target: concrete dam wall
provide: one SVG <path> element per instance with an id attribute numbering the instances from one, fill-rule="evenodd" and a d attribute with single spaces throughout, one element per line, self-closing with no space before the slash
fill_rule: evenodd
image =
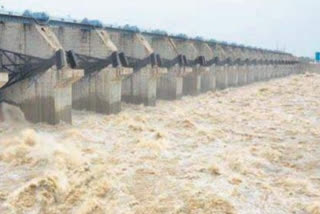
<path id="1" fill-rule="evenodd" d="M 38 23 L 31 18 L 0 15 L 0 101 L 12 103 L 20 107 L 28 120 L 35 123 L 41 122 L 56 124 L 62 121 L 72 123 L 72 109 L 85 110 L 106 114 L 114 114 L 121 111 L 121 101 L 155 107 L 157 99 L 174 100 L 186 95 L 196 96 L 201 93 L 235 87 L 309 71 L 314 72 L 320 70 L 317 65 L 304 64 L 291 54 L 218 43 L 143 32 L 143 33 L 113 28 L 98 28 L 87 24 L 59 22 Z"/>

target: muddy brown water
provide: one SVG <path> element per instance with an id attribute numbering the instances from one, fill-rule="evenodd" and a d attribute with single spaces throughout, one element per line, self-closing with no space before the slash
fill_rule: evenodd
<path id="1" fill-rule="evenodd" d="M 181 100 L 172 102 L 160 101 L 156 107 L 148 107 L 123 104 L 123 110 L 120 114 L 108 116 L 99 114 L 77 111 L 73 112 L 74 125 L 61 124 L 56 126 L 41 124 L 33 125 L 24 121 L 22 116 L 17 109 L 7 109 L 6 123 L 0 123 L 0 213 L 48 213 L 52 214 L 69 213 L 83 214 L 100 213 L 135 213 L 139 214 L 168 213 L 206 214 L 217 213 L 240 214 L 275 213 L 320 214 L 320 75 L 312 74 L 304 74 L 229 90 L 205 94 L 195 97 L 185 97 Z"/>

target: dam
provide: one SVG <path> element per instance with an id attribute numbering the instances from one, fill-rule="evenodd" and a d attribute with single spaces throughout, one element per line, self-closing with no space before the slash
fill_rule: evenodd
<path id="1" fill-rule="evenodd" d="M 206 1 L 168 2 L 145 4 L 140 1 L 122 2 L 92 1 L 85 5 L 72 0 L 62 3 L 47 1 L 43 2 L 11 0 L 5 0 L 16 10 L 26 6 L 34 8 L 48 7 L 51 12 L 78 15 L 79 19 L 55 17 L 47 14 L 27 11 L 20 13 L 4 11 L 0 5 L 0 214 L 110 214 L 289 214 L 320 214 L 320 65 L 310 58 L 297 56 L 311 51 L 318 44 L 305 42 L 305 38 L 314 31 L 307 28 L 307 22 L 303 26 L 303 36 L 291 32 L 302 32 L 299 26 L 304 21 L 310 22 L 315 13 L 298 13 L 307 2 L 290 3 L 278 1 L 275 8 L 273 2 Z M 173 34 L 160 30 L 146 30 L 130 25 L 106 25 L 97 20 L 81 19 L 84 15 L 98 17 L 110 23 L 135 21 L 142 26 L 163 26 L 172 32 L 186 31 L 190 34 Z M 220 39 L 251 42 L 266 47 L 277 47 L 273 50 L 189 36 L 198 33 Z M 291 11 L 300 20 L 288 18 Z M 236 20 L 236 11 L 243 15 Z M 279 45 L 273 44 L 279 38 Z M 315 10 L 315 3 L 310 6 Z"/>
<path id="2" fill-rule="evenodd" d="M 61 122 L 72 123 L 72 109 L 91 111 L 104 114 L 118 114 L 121 110 L 121 102 L 140 104 L 147 106 L 155 106 L 158 100 L 175 100 L 185 96 L 196 96 L 202 93 L 232 88 L 309 71 L 317 70 L 318 66 L 302 62 L 291 54 L 282 52 L 222 43 L 147 32 L 141 32 L 119 28 L 96 25 L 89 23 L 55 19 L 44 22 L 31 16 L 9 13 L 0 15 L 0 101 L 16 105 L 23 111 L 27 120 L 36 123 L 42 122 L 54 125 Z"/>

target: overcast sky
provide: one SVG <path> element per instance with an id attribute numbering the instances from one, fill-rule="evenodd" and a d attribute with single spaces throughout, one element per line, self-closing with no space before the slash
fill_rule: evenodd
<path id="1" fill-rule="evenodd" d="M 145 29 L 162 29 L 172 33 L 184 33 L 191 36 L 201 36 L 205 38 L 211 38 L 219 40 L 264 48 L 284 50 L 299 56 L 305 56 L 314 57 L 314 52 L 320 51 L 320 0 L 161 0 L 157 1 L 147 0 L 57 0 L 0 0 L 0 5 L 3 5 L 6 9 L 20 11 L 27 9 L 35 11 L 44 11 L 54 15 L 65 16 L 69 15 L 75 18 L 81 19 L 85 17 L 92 19 L 98 19 L 107 24 L 115 24 L 122 25 L 126 24 L 135 25 Z"/>

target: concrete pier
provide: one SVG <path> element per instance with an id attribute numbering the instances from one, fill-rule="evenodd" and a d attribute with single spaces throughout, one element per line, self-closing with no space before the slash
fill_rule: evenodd
<path id="1" fill-rule="evenodd" d="M 215 66 L 216 74 L 216 89 L 219 90 L 225 89 L 227 87 L 226 85 L 227 83 L 226 66 L 221 64 L 221 62 L 225 61 L 227 58 L 227 56 L 224 50 L 221 46 L 221 45 L 215 43 L 213 44 L 209 44 L 213 52 L 213 57 L 216 58 L 217 58 L 217 64 L 213 65 Z"/>
<path id="2" fill-rule="evenodd" d="M 238 80 L 237 84 L 238 86 L 242 86 L 246 85 L 247 77 L 247 63 L 246 65 L 245 61 L 241 61 L 241 63 L 242 64 L 238 65 Z"/>
<path id="3" fill-rule="evenodd" d="M 139 66 L 148 60 L 154 52 L 153 48 L 151 46 L 145 38 L 141 34 L 133 32 L 127 31 L 123 31 L 116 29 L 109 28 L 108 32 L 113 43 L 117 46 L 120 51 L 125 53 L 132 62 L 131 65 L 134 69 L 134 73 L 129 77 L 124 79 L 122 83 L 122 100 L 128 102 L 136 104 L 140 104 L 142 103 L 147 106 L 156 106 L 157 88 L 157 79 L 163 74 L 167 73 L 167 69 L 161 68 L 157 65 L 153 65 L 150 63 L 144 64 L 143 66 Z"/>
<path id="4" fill-rule="evenodd" d="M 157 99 L 171 100 L 180 99 L 183 94 L 183 77 L 187 74 L 192 72 L 192 68 L 189 67 L 182 64 L 182 55 L 179 55 L 177 48 L 171 38 L 164 36 L 150 34 L 145 34 L 143 35 L 149 43 L 155 52 L 159 54 L 162 58 L 162 63 L 164 67 L 167 67 L 168 73 L 160 76 L 160 77 L 157 81 Z"/>
<path id="5" fill-rule="evenodd" d="M 248 84 L 248 80 L 249 68 L 250 61 L 252 57 L 250 51 L 244 47 L 239 47 L 241 48 L 238 48 L 240 55 L 240 59 L 241 61 L 239 67 L 238 84 L 238 86 L 244 86 Z"/>
<path id="6" fill-rule="evenodd" d="M 239 56 L 234 53 L 232 47 L 225 45 L 221 47 L 223 48 L 226 55 L 229 60 L 229 62 L 225 64 L 225 71 L 226 75 L 225 80 L 225 88 L 235 87 L 237 84 L 238 77 L 237 76 L 238 74 L 237 69 L 237 65 L 234 63 L 238 60 Z"/>
<path id="7" fill-rule="evenodd" d="M 232 84 L 233 87 L 236 87 L 245 85 L 247 80 L 247 73 L 248 68 L 247 68 L 249 60 L 250 60 L 250 56 L 249 54 L 244 47 L 234 46 L 233 46 L 231 50 L 231 54 L 232 59 L 235 69 L 233 69 L 232 78 L 233 79 Z"/>
<path id="8" fill-rule="evenodd" d="M 200 94 L 201 90 L 201 70 L 200 66 L 198 67 L 193 67 L 193 72 L 187 75 L 183 78 L 183 94 L 186 95 L 190 95 L 195 96 Z"/>
<path id="9" fill-rule="evenodd" d="M 126 76 L 126 72 L 127 68 L 106 68 L 92 74 L 89 74 L 73 85 L 73 101 L 72 106 L 76 109 L 94 111 L 98 113 L 109 114 L 115 114 L 121 112 L 121 85 L 123 77 Z"/>
<path id="10" fill-rule="evenodd" d="M 51 124 L 56 124 L 62 121 L 72 123 L 71 106 L 71 86 L 73 82 L 78 80 L 83 74 L 83 71 L 69 69 L 66 65 L 64 56 L 60 54 L 57 60 L 61 66 L 57 67 L 54 63 L 50 68 L 45 68 L 31 77 L 26 78 L 7 87 L 1 89 L 1 99 L 14 103 L 21 108 L 25 115 L 26 119 L 32 122 L 45 122 Z M 62 47 L 52 31 L 47 27 L 34 24 L 24 24 L 7 22 L 0 24 L 0 48 L 34 57 L 40 57 L 44 59 L 48 59 L 54 57 L 57 51 L 62 49 Z"/>
<path id="11" fill-rule="evenodd" d="M 201 75 L 204 73 L 209 71 L 209 68 L 196 64 L 193 63 L 200 55 L 198 51 L 195 47 L 192 41 L 187 40 L 185 39 L 173 37 L 172 39 L 176 47 L 179 54 L 184 55 L 185 55 L 189 64 L 193 64 L 192 67 L 192 72 L 187 74 L 183 77 L 183 95 L 189 95 L 194 96 L 200 94 L 201 90 Z"/>
<path id="12" fill-rule="evenodd" d="M 85 76 L 79 81 L 72 85 L 72 108 L 80 110 L 87 110 L 105 114 L 115 114 L 121 112 L 121 90 L 122 80 L 128 75 L 132 74 L 132 69 L 120 67 L 112 67 L 112 64 L 97 68 L 99 70 L 85 70 Z M 98 64 L 105 60 L 118 50 L 109 37 L 108 33 L 104 30 L 100 29 L 83 29 L 81 26 L 77 27 L 62 27 L 54 26 L 56 27 L 51 27 L 65 50 L 71 50 L 78 54 L 86 56 L 85 60 L 81 61 L 80 64 L 92 64 L 91 68 L 94 67 L 94 58 L 97 58 L 96 64 Z M 89 66 L 84 65 L 85 68 Z"/>
<path id="13" fill-rule="evenodd" d="M 216 67 L 217 72 L 216 81 L 216 86 L 217 90 L 222 90 L 228 87 L 226 85 L 227 80 L 226 79 L 227 77 L 226 72 L 226 68 L 225 68 L 226 66 L 219 65 L 217 66 Z"/>
<path id="14" fill-rule="evenodd" d="M 215 64 L 211 63 L 212 60 L 214 60 L 214 56 L 212 48 L 205 42 L 199 41 L 194 41 L 194 43 L 193 43 L 198 52 L 200 56 L 204 56 L 206 60 L 206 66 L 208 66 L 207 71 L 201 73 L 201 92 L 204 93 L 210 91 L 215 91 L 216 89 L 216 68 Z"/>

